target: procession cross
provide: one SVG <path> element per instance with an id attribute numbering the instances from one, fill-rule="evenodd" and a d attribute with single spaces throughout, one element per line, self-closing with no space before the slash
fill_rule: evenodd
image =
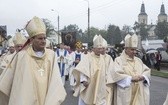
<path id="1" fill-rule="evenodd" d="M 43 76 L 44 74 L 44 70 L 43 69 L 39 69 L 38 72 L 40 72 L 40 75 Z"/>

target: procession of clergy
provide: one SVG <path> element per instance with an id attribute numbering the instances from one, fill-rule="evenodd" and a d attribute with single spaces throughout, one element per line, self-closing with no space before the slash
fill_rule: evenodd
<path id="1" fill-rule="evenodd" d="M 125 40 L 125 48 L 119 57 L 116 58 L 115 61 L 106 53 L 107 43 L 105 39 L 100 35 L 95 35 L 93 39 L 93 47 L 92 51 L 85 54 L 81 51 L 82 45 L 80 42 L 76 43 L 76 51 L 70 52 L 64 48 L 64 44 L 62 42 L 58 49 L 54 51 L 52 50 L 49 42 L 46 38 L 46 29 L 45 25 L 41 19 L 37 17 L 33 17 L 26 25 L 25 28 L 30 38 L 25 38 L 20 32 L 16 32 L 16 34 L 12 38 L 8 40 L 8 45 L 9 49 L 7 53 L 1 56 L 0 61 L 0 105 L 60 105 L 65 99 L 67 94 L 66 93 L 64 86 L 66 78 L 69 75 L 70 84 L 74 92 L 74 96 L 79 98 L 78 105 L 149 105 L 149 100 L 150 95 L 149 91 L 150 81 L 150 70 L 139 58 L 135 57 L 136 52 L 138 44 L 138 39 L 137 35 L 126 35 Z M 165 100 L 164 105 L 168 105 Z"/>

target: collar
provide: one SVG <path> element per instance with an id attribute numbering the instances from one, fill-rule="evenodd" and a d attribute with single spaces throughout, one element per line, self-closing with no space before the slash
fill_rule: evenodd
<path id="1" fill-rule="evenodd" d="M 79 52 L 75 51 L 75 54 L 81 54 L 81 52 Z"/>
<path id="2" fill-rule="evenodd" d="M 128 61 L 134 61 L 134 59 L 130 58 L 125 52 L 125 51 L 124 49 L 121 55 L 122 56 Z"/>
<path id="3" fill-rule="evenodd" d="M 91 55 L 96 58 L 100 58 L 101 57 L 97 55 L 93 52 L 91 52 Z"/>
<path id="4" fill-rule="evenodd" d="M 42 51 L 38 52 L 40 51 L 36 52 L 34 51 L 31 45 L 27 50 L 30 56 L 31 55 L 33 57 L 41 59 L 44 59 L 46 56 L 46 50 L 45 48 L 44 52 L 40 52 Z"/>

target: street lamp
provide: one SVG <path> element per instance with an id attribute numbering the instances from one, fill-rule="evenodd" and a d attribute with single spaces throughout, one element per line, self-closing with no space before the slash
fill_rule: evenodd
<path id="1" fill-rule="evenodd" d="M 53 9 L 50 10 L 52 11 L 56 11 L 58 14 L 57 18 L 58 28 L 58 45 L 60 43 L 59 38 L 60 34 L 59 36 L 59 12 Z"/>
<path id="2" fill-rule="evenodd" d="M 89 0 L 83 0 L 86 1 L 88 4 L 88 41 L 89 43 L 90 33 L 90 9 Z"/>

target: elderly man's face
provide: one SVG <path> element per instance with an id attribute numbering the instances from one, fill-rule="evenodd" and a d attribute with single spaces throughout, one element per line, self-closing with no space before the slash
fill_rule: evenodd
<path id="1" fill-rule="evenodd" d="M 106 54 L 106 48 L 104 46 L 101 51 L 102 56 L 103 55 Z"/>
<path id="2" fill-rule="evenodd" d="M 130 58 L 134 58 L 134 57 L 136 54 L 137 53 L 136 48 L 125 48 L 125 52 Z"/>
<path id="3" fill-rule="evenodd" d="M 9 49 L 10 53 L 14 53 L 15 51 L 15 47 L 14 46 L 10 46 Z"/>
<path id="4" fill-rule="evenodd" d="M 76 48 L 76 50 L 78 53 L 83 51 L 82 50 L 81 48 L 80 48 Z"/>
<path id="5" fill-rule="evenodd" d="M 35 36 L 32 41 L 32 45 L 34 50 L 37 51 L 43 51 L 45 49 L 46 43 L 46 35 L 45 34 L 41 34 L 36 36 Z"/>
<path id="6" fill-rule="evenodd" d="M 66 47 L 62 42 L 60 45 L 60 49 L 65 49 Z"/>
<path id="7" fill-rule="evenodd" d="M 96 56 L 97 55 L 100 56 L 98 55 L 102 54 L 103 50 L 104 52 L 103 48 L 93 48 L 93 50 Z"/>

